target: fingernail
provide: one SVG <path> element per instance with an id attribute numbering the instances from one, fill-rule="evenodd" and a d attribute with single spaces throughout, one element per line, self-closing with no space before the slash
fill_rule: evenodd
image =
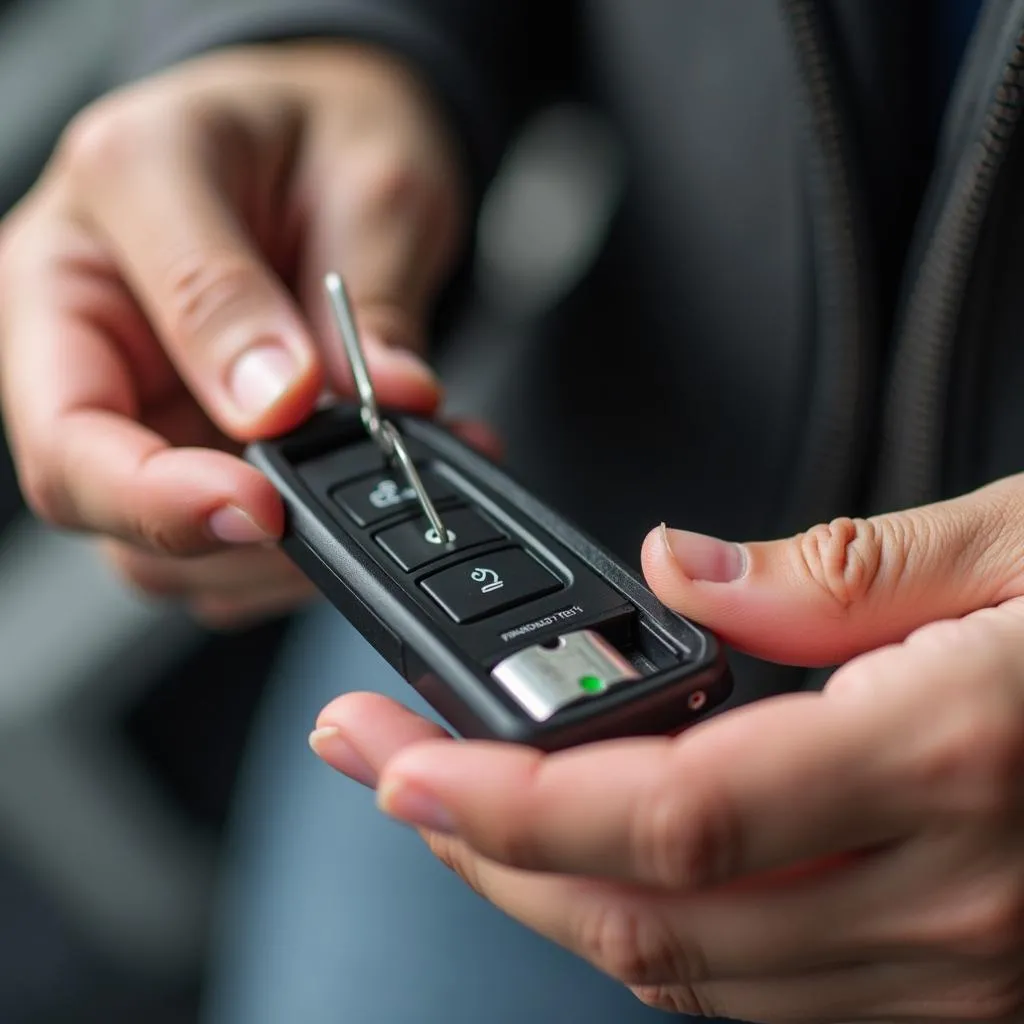
<path id="1" fill-rule="evenodd" d="M 314 730 L 309 737 L 309 744 L 314 753 L 333 768 L 354 781 L 369 788 L 376 787 L 376 773 L 368 763 L 343 736 L 337 727 L 325 727 Z"/>
<path id="2" fill-rule="evenodd" d="M 208 528 L 214 538 L 226 544 L 239 545 L 261 544 L 272 540 L 269 534 L 255 523 L 245 512 L 236 506 L 228 505 L 213 512 L 207 520 Z"/>
<path id="3" fill-rule="evenodd" d="M 745 550 L 742 546 L 692 532 L 667 529 L 663 524 L 662 535 L 667 549 L 689 580 L 713 583 L 729 583 L 741 579 L 747 571 L 747 559 Z"/>
<path id="4" fill-rule="evenodd" d="M 387 783 L 378 793 L 378 806 L 380 810 L 397 820 L 414 827 L 441 834 L 452 835 L 456 830 L 454 819 L 435 797 L 420 788 L 401 781 Z"/>
<path id="5" fill-rule="evenodd" d="M 298 368 L 295 358 L 283 346 L 276 344 L 262 344 L 242 354 L 233 365 L 229 378 L 229 388 L 236 403 L 243 412 L 254 415 L 266 412 L 290 389 L 296 377 Z"/>

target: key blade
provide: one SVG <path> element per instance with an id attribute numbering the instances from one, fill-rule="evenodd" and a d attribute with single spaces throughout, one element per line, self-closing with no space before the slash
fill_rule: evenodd
<path id="1" fill-rule="evenodd" d="M 390 422 L 381 419 L 375 391 L 366 361 L 345 285 L 339 274 L 331 272 L 326 275 L 324 281 L 338 330 L 344 344 L 360 399 L 361 415 L 366 430 L 388 459 L 397 459 L 409 485 L 415 492 L 422 510 L 443 544 L 448 542 L 449 533 L 427 492 L 397 428 Z"/>
<path id="2" fill-rule="evenodd" d="M 421 508 L 443 545 L 450 542 L 450 535 L 424 485 L 400 433 L 388 420 L 383 425 L 383 434 L 389 438 L 391 448 L 410 486 L 415 492 Z"/>
<path id="3" fill-rule="evenodd" d="M 328 294 L 335 323 L 344 345 L 355 383 L 360 402 L 362 418 L 368 432 L 379 444 L 381 421 L 377 399 L 346 288 L 342 279 L 337 273 L 328 273 L 323 281 Z"/>

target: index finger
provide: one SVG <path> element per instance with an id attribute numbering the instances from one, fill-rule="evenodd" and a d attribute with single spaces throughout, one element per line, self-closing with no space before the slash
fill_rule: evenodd
<path id="1" fill-rule="evenodd" d="M 236 201 L 209 161 L 209 150 L 224 142 L 223 131 L 196 116 L 187 119 L 184 109 L 152 121 L 142 118 L 140 110 L 118 116 L 102 111 L 83 118 L 65 145 L 75 202 L 100 236 L 183 380 L 219 427 L 237 440 L 277 435 L 297 426 L 311 413 L 322 386 L 321 363 L 301 313 L 270 260 L 281 255 L 283 224 L 266 255 L 260 251 Z M 259 170 L 248 167 L 234 187 L 253 186 Z M 256 153 L 252 162 L 266 161 L 266 154 Z"/>
<path id="2" fill-rule="evenodd" d="M 434 820 L 450 820 L 454 831 L 483 856 L 506 865 L 529 870 L 611 878 L 675 889 L 704 887 L 882 844 L 905 834 L 916 814 L 890 782 L 892 763 L 885 755 L 887 737 L 869 707 L 854 708 L 818 695 L 806 694 L 775 699 L 731 713 L 675 739 L 649 738 L 602 743 L 552 755 L 494 744 L 422 744 L 397 755 L 381 777 L 380 802 L 384 810 L 409 823 L 433 802 Z"/>
<path id="3" fill-rule="evenodd" d="M 213 549 L 225 540 L 234 543 L 257 542 L 279 536 L 283 523 L 283 507 L 271 484 L 254 468 L 223 452 L 200 449 L 173 449 L 161 435 L 137 422 L 140 400 L 135 379 L 110 330 L 110 320 L 142 330 L 146 327 L 117 281 L 66 267 L 81 248 L 73 238 L 52 236 L 52 221 L 40 221 L 14 239 L 5 255 L 0 331 L 3 342 L 3 406 L 21 483 L 33 508 L 47 519 L 65 527 L 97 531 L 170 553 L 191 554 Z"/>

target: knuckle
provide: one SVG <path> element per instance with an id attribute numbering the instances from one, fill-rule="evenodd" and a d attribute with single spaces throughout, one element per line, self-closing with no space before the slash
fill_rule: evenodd
<path id="1" fill-rule="evenodd" d="M 541 836 L 536 826 L 536 817 L 528 811 L 532 794 L 543 787 L 542 775 L 545 763 L 539 755 L 535 755 L 523 772 L 519 795 L 521 804 L 506 815 L 495 816 L 495 820 L 487 823 L 486 829 L 471 838 L 476 848 L 487 855 L 489 859 L 503 865 L 524 870 L 546 870 L 549 860 L 542 846 Z"/>
<path id="2" fill-rule="evenodd" d="M 1018 595 L 1024 578 L 1024 555 L 1021 550 L 1019 531 L 1006 528 L 1007 524 L 1019 522 L 1021 508 L 1019 492 L 1021 480 L 1020 476 L 1011 476 L 987 485 L 980 494 L 983 498 L 979 514 L 963 516 L 957 523 L 955 557 L 959 568 L 992 581 L 1004 582 L 1009 585 L 1001 592 L 1004 598 Z"/>
<path id="3" fill-rule="evenodd" d="M 150 135 L 152 119 L 135 104 L 128 102 L 121 96 L 113 96 L 90 105 L 74 117 L 65 129 L 58 143 L 55 156 L 56 164 L 74 175 L 81 175 L 91 181 L 98 175 L 107 176 L 132 159 L 147 145 Z"/>
<path id="4" fill-rule="evenodd" d="M 201 251 L 197 249 L 181 255 L 171 263 L 166 272 L 166 290 L 171 332 L 180 338 L 206 342 L 215 337 L 219 330 L 250 312 L 254 293 L 258 295 L 263 283 L 259 270 L 241 254 L 229 251 Z"/>
<path id="5" fill-rule="evenodd" d="M 380 146 L 366 151 L 354 172 L 355 177 L 354 190 L 368 209 L 383 214 L 404 212 L 426 199 L 429 188 L 424 176 L 408 158 L 388 147 Z"/>
<path id="6" fill-rule="evenodd" d="M 460 878 L 468 887 L 479 895 L 486 896 L 480 874 L 477 859 L 461 841 L 435 833 L 422 833 L 423 840 L 434 857 L 445 867 Z"/>
<path id="7" fill-rule="evenodd" d="M 965 706 L 958 700 L 955 713 L 946 714 L 944 727 L 935 730 L 933 739 L 917 758 L 918 783 L 930 792 L 941 794 L 947 810 L 958 816 L 965 816 L 984 823 L 998 824 L 1020 813 L 1022 801 L 1021 780 L 1024 776 L 1024 721 L 1017 711 L 1004 706 L 1001 701 L 975 702 Z"/>
<path id="8" fill-rule="evenodd" d="M 492 859 L 502 864 L 524 870 L 542 870 L 545 866 L 544 859 L 538 846 L 537 838 L 529 826 L 508 824 L 504 826 L 497 825 L 487 844 L 487 851 Z"/>
<path id="9" fill-rule="evenodd" d="M 706 965 L 699 962 L 700 957 L 692 956 L 683 965 L 662 916 L 646 907 L 615 900 L 599 900 L 589 908 L 581 923 L 579 942 L 582 955 L 601 970 L 627 985 L 641 985 L 656 984 L 706 973 Z"/>
<path id="10" fill-rule="evenodd" d="M 71 527 L 75 525 L 72 512 L 68 504 L 64 477 L 49 459 L 37 459 L 19 467 L 19 486 L 28 507 L 41 520 L 57 527 Z"/>
<path id="11" fill-rule="evenodd" d="M 967 1021 L 990 1022 L 1018 1021 L 1024 1009 L 1024 970 L 1018 962 L 1008 967 L 957 985 L 954 991 L 948 994 L 943 1008 L 947 1018 Z"/>
<path id="12" fill-rule="evenodd" d="M 686 985 L 651 985 L 632 987 L 633 993 L 643 1004 L 653 1009 L 668 1013 L 701 1019 L 713 1019 L 723 1017 L 722 1013 L 718 1011 L 697 987 Z"/>
<path id="13" fill-rule="evenodd" d="M 871 694 L 879 688 L 879 675 L 874 671 L 871 659 L 874 655 L 868 655 L 842 665 L 827 682 L 826 687 L 827 692 L 834 695 L 862 695 Z"/>
<path id="14" fill-rule="evenodd" d="M 130 512 L 126 531 L 152 553 L 173 557 L 182 557 L 195 553 L 195 546 L 191 541 L 187 530 L 157 517 Z"/>
<path id="15" fill-rule="evenodd" d="M 648 799 L 638 801 L 635 807 L 631 830 L 631 856 L 640 876 L 651 883 L 670 889 L 678 889 L 715 882 L 730 876 L 739 859 L 739 834 L 729 800 L 709 790 L 693 791 L 689 799 L 681 799 L 677 780 L 670 777 L 665 784 L 656 787 Z"/>
<path id="16" fill-rule="evenodd" d="M 362 216 L 378 222 L 392 222 L 400 218 L 406 224 L 417 225 L 422 244 L 421 257 L 432 267 L 445 266 L 456 252 L 463 225 L 459 194 L 450 177 L 432 171 L 401 146 L 385 142 L 366 146 L 353 158 L 347 174 L 348 196 L 354 198 Z"/>
<path id="17" fill-rule="evenodd" d="M 939 653 L 952 653 L 961 647 L 969 637 L 968 623 L 964 620 L 947 620 L 934 620 L 916 628 L 906 638 L 905 645 L 921 650 Z"/>
<path id="18" fill-rule="evenodd" d="M 962 901 L 959 912 L 949 916 L 941 945 L 955 953 L 988 962 L 1009 959 L 1019 962 L 1024 950 L 1024 884 L 1015 879 L 1011 884 L 992 885 L 985 891 Z"/>
<path id="19" fill-rule="evenodd" d="M 814 580 L 841 613 L 868 597 L 879 575 L 886 530 L 900 529 L 890 522 L 845 518 L 839 518 L 827 524 L 821 524 L 800 535 L 794 550 L 803 574 Z M 893 552 L 904 551 L 903 544 L 895 543 L 890 546 Z"/>

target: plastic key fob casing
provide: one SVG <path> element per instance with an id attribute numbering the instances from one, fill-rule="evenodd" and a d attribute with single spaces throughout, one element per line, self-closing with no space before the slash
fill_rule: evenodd
<path id="1" fill-rule="evenodd" d="M 316 414 L 304 427 L 283 438 L 251 445 L 246 457 L 270 479 L 284 499 L 287 516 L 283 548 L 331 602 L 461 736 L 523 743 L 548 751 L 616 736 L 671 733 L 707 715 L 726 700 L 733 687 L 723 651 L 714 636 L 663 607 L 637 576 L 490 462 L 431 420 L 393 415 L 449 536 L 442 539 L 430 525 L 401 473 L 391 467 L 365 430 L 356 408 L 339 405 Z"/>

